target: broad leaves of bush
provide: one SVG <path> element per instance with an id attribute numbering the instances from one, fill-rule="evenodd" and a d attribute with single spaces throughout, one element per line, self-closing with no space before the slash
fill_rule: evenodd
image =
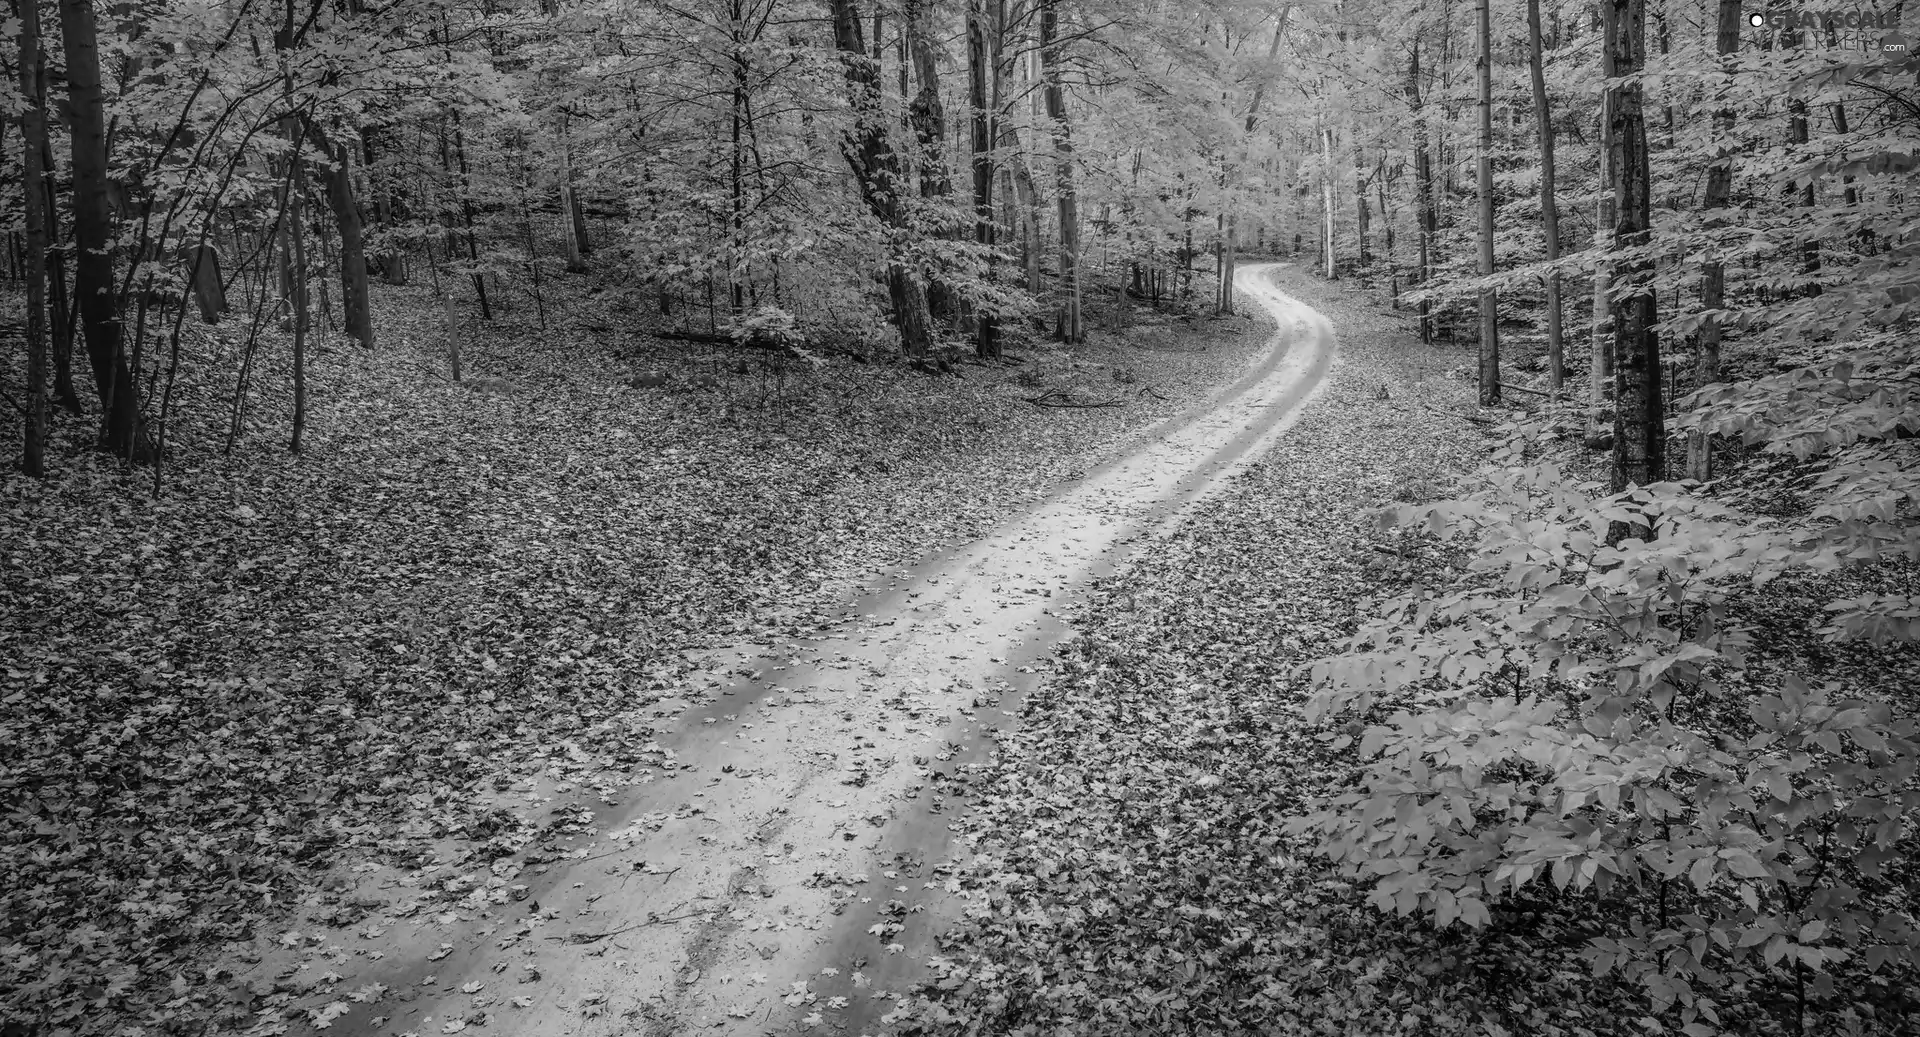
<path id="1" fill-rule="evenodd" d="M 1783 376 L 1706 398 L 1693 423 L 1801 459 L 1819 457 L 1829 466 L 1812 480 L 1820 499 L 1799 522 L 1765 521 L 1703 498 L 1694 485 L 1660 484 L 1606 497 L 1551 465 L 1521 465 L 1523 428 L 1462 497 L 1384 514 L 1383 529 L 1439 538 L 1462 553 L 1462 576 L 1449 587 L 1384 599 L 1342 652 L 1309 667 L 1311 719 L 1352 712 L 1375 722 L 1355 730 L 1362 768 L 1351 790 L 1312 803 L 1292 824 L 1352 876 L 1370 883 L 1372 904 L 1403 914 L 1422 912 L 1439 924 L 1487 925 L 1492 906 L 1536 883 L 1613 898 L 1636 909 L 1630 924 L 1589 944 L 1595 975 L 1617 973 L 1641 983 L 1658 1009 L 1678 1008 L 1686 1025 L 1717 1019 L 1711 994 L 1735 971 L 1793 970 L 1829 990 L 1828 971 L 1843 962 L 1875 972 L 1893 962 L 1920 964 L 1920 929 L 1887 866 L 1912 846 L 1907 822 L 1919 808 L 1920 729 L 1901 703 L 1755 663 L 1756 627 L 1741 618 L 1737 599 L 1789 573 L 1920 557 L 1912 443 L 1895 438 L 1920 410 L 1910 380 L 1912 363 L 1881 362 L 1867 377 L 1847 363 Z M 1874 592 L 1825 603 L 1821 635 L 1830 640 L 1908 641 L 1920 636 L 1920 609 L 1912 595 Z M 1651 537 L 1606 545 L 1610 524 L 1650 528 Z M 1809 408 L 1840 416 L 1823 424 Z"/>

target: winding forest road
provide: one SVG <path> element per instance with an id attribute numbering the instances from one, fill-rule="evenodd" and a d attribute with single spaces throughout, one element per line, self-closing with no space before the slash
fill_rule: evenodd
<path id="1" fill-rule="evenodd" d="M 497 913 L 395 928 L 383 960 L 356 967 L 347 986 L 378 982 L 388 994 L 333 1020 L 327 1034 L 484 1033 L 511 1035 L 670 1033 L 758 1034 L 793 1028 L 816 1011 L 849 1034 L 878 1031 L 896 993 L 920 978 L 936 933 L 964 904 L 945 890 L 943 864 L 965 849 L 952 845 L 941 779 L 959 766 L 988 758 L 993 731 L 1007 727 L 1064 629 L 1059 612 L 1289 427 L 1325 378 L 1337 348 L 1326 318 L 1273 287 L 1274 263 L 1241 267 L 1235 285 L 1272 314 L 1279 327 L 1260 361 L 1209 405 L 1150 429 L 1135 448 L 980 540 L 927 560 L 850 603 L 847 621 L 785 658 L 762 658 L 681 715 L 678 732 L 660 739 L 680 766 L 599 812 L 590 852 L 529 878 L 529 901 L 502 905 Z"/>

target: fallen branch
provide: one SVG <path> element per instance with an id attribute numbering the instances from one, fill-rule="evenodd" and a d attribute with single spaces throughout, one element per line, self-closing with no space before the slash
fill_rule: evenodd
<path id="1" fill-rule="evenodd" d="M 1564 390 L 1552 391 L 1554 390 L 1543 391 L 1524 386 L 1505 383 L 1500 383 L 1501 390 L 1511 390 L 1552 399 L 1572 399 L 1571 395 Z"/>
<path id="2" fill-rule="evenodd" d="M 1057 390 L 1050 390 L 1049 392 L 1033 398 L 1022 398 L 1028 403 L 1044 407 L 1066 409 L 1091 409 L 1113 407 L 1123 405 L 1124 401 L 1118 398 L 1097 402 L 1079 402 L 1072 400 L 1070 395 L 1061 393 Z M 1057 396 L 1059 400 L 1053 400 Z"/>
<path id="3" fill-rule="evenodd" d="M 578 945 L 594 943 L 638 928 L 656 924 L 664 924 L 703 916 L 703 912 L 691 912 L 681 915 L 663 916 L 649 916 L 647 920 L 634 923 L 615 929 L 597 933 L 575 933 L 562 936 L 547 936 L 546 940 Z"/>

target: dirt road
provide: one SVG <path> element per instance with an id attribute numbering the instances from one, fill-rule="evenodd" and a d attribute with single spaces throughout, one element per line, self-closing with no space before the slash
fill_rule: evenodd
<path id="1" fill-rule="evenodd" d="M 942 864 L 954 854 L 946 824 L 965 804 L 945 798 L 954 769 L 987 756 L 993 731 L 1005 727 L 1060 633 L 1063 607 L 1290 425 L 1334 360 L 1334 337 L 1324 318 L 1271 286 L 1271 264 L 1239 271 L 1241 292 L 1271 312 L 1280 327 L 1267 354 L 1205 409 L 1172 419 L 1145 437 L 1137 448 L 979 541 L 923 562 L 855 601 L 834 631 L 737 668 L 715 695 L 682 712 L 677 734 L 660 740 L 678 766 L 586 818 L 571 857 L 514 880 L 522 899 L 394 922 L 376 936 L 382 957 L 343 952 L 327 1034 L 760 1034 L 769 1032 L 874 1033 L 884 1028 L 891 997 L 917 979 L 939 925 L 963 905 L 946 890 Z"/>

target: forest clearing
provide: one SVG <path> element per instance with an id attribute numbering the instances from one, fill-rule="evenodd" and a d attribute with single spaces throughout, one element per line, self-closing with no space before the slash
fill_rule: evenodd
<path id="1" fill-rule="evenodd" d="M 1920 297 L 1920 11 L 1673 0 L 806 0 L 409 0 L 263 5 L 256 0 L 12 0 L 0 37 L 0 398 L 0 1035 L 776 1034 L 1903 1035 L 1920 1031 L 1920 365 L 1912 311 Z"/>

